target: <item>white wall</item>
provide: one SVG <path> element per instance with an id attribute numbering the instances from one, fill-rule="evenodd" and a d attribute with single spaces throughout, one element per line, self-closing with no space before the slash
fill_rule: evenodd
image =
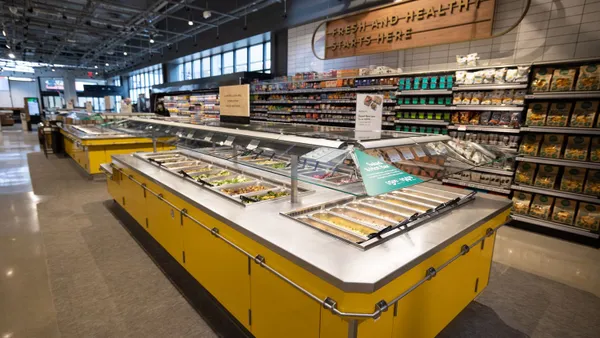
<path id="1" fill-rule="evenodd" d="M 479 54 L 481 65 L 493 65 L 547 61 L 600 56 L 600 0 L 533 0 L 527 15 L 517 28 L 505 35 L 497 38 L 427 47 L 322 61 L 313 56 L 311 49 L 311 36 L 319 22 L 293 28 L 288 30 L 288 74 L 292 75 L 298 72 L 315 71 L 320 72 L 335 69 L 344 69 L 362 67 L 370 65 L 383 65 L 395 68 L 399 67 L 406 71 L 420 71 L 456 68 L 456 54 L 462 55 L 475 52 Z M 521 15 L 525 0 L 497 0 L 494 22 L 494 33 L 500 32 L 513 25 Z M 324 33 L 322 29 L 316 36 L 316 51 L 323 56 Z"/>
<path id="2" fill-rule="evenodd" d="M 12 107 L 17 108 L 24 108 L 24 97 L 33 97 L 40 98 L 39 90 L 37 81 L 30 82 L 16 81 L 9 81 L 11 97 L 12 99 Z"/>

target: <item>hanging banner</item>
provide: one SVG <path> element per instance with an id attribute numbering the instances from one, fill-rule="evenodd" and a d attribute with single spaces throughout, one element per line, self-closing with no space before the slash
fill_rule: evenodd
<path id="1" fill-rule="evenodd" d="M 393 166 L 378 158 L 369 155 L 355 148 L 354 153 L 356 159 L 356 163 L 359 168 L 366 191 L 369 196 L 374 196 L 410 186 L 424 182 L 423 180 L 415 176 L 409 174 Z"/>
<path id="2" fill-rule="evenodd" d="M 459 42 L 477 39 L 488 38 L 492 36 L 492 25 L 494 14 L 495 0 L 408 0 L 353 14 L 326 22 L 325 59 L 345 57 L 385 52 L 395 50 Z"/>
<path id="3" fill-rule="evenodd" d="M 376 131 L 381 130 L 382 126 L 383 95 L 365 94 L 357 93 L 356 107 L 355 128 L 356 131 Z"/>

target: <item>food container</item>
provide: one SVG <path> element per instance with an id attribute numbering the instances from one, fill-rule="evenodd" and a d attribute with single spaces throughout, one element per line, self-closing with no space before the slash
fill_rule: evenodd
<path id="1" fill-rule="evenodd" d="M 370 204 L 368 203 L 355 202 L 346 204 L 346 207 L 356 210 L 383 218 L 388 220 L 392 220 L 396 222 L 401 222 L 411 215 L 404 216 L 399 213 L 392 212 L 381 208 L 377 208 L 376 202 Z"/>
<path id="2" fill-rule="evenodd" d="M 260 181 L 252 181 L 248 182 L 222 186 L 218 188 L 218 191 L 223 194 L 230 196 L 236 196 L 249 193 L 254 192 L 272 189 L 276 187 L 275 185 L 266 182 Z"/>
<path id="3" fill-rule="evenodd" d="M 219 177 L 228 176 L 232 174 L 232 171 L 225 169 L 217 168 L 219 169 L 213 169 L 209 171 L 202 172 L 189 174 L 186 171 L 186 174 L 190 176 L 192 178 L 197 180 L 199 179 L 204 181 L 211 178 L 215 177 Z"/>
<path id="4" fill-rule="evenodd" d="M 349 241 L 355 243 L 360 243 L 368 238 L 365 236 L 358 236 L 348 230 L 343 230 L 338 228 L 334 226 L 328 225 L 318 220 L 312 219 L 308 217 L 301 217 L 297 219 L 297 220 L 303 223 L 320 230 Z"/>
<path id="5" fill-rule="evenodd" d="M 371 234 L 378 232 L 379 230 L 341 216 L 335 215 L 331 213 L 327 212 L 318 212 L 308 216 L 312 219 L 316 219 L 327 224 L 333 225 L 338 228 L 342 228 L 349 231 L 356 236 L 360 236 L 367 237 Z"/>
<path id="6" fill-rule="evenodd" d="M 366 224 L 373 226 L 380 227 L 384 227 L 391 226 L 397 223 L 391 220 L 387 220 L 370 214 L 344 207 L 329 208 L 329 212 L 340 216 L 349 218 L 360 222 Z"/>
<path id="7" fill-rule="evenodd" d="M 428 205 L 423 205 L 419 203 L 404 199 L 399 197 L 387 195 L 381 195 L 375 197 L 375 199 L 389 203 L 398 205 L 407 209 L 411 210 L 415 212 L 422 213 L 427 211 L 431 209 L 432 207 Z"/>
<path id="8" fill-rule="evenodd" d="M 221 186 L 242 183 L 249 182 L 253 180 L 254 179 L 243 175 L 235 174 L 231 175 L 214 177 L 204 180 L 214 186 Z"/>
<path id="9" fill-rule="evenodd" d="M 271 189 L 267 191 L 263 190 L 242 195 L 240 195 L 246 197 L 242 199 L 244 203 L 254 203 L 273 200 L 286 197 L 286 196 L 290 196 L 290 190 L 283 188 L 274 188 L 276 189 Z"/>

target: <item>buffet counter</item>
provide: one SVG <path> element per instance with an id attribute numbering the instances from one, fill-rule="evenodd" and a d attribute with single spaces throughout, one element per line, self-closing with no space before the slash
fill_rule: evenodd
<path id="1" fill-rule="evenodd" d="M 299 182 L 299 189 L 303 192 L 297 203 L 291 203 L 289 197 L 253 204 L 235 203 L 203 186 L 189 183 L 189 179 L 170 172 L 162 165 L 144 159 L 143 154 L 119 154 L 114 152 L 110 166 L 105 166 L 108 189 L 114 200 L 123 208 L 244 326 L 256 337 L 434 337 L 487 286 L 489 276 L 496 231 L 507 220 L 511 201 L 481 193 L 454 209 L 430 218 L 424 224 L 392 237 L 368 249 L 362 249 L 302 223 L 288 215 L 295 211 L 350 197 L 346 192 L 307 182 Z M 289 185 L 288 177 L 206 154 L 178 150 L 199 160 L 229 168 L 273 182 Z M 445 194 L 465 194 L 465 190 L 427 183 L 415 186 Z M 115 145 L 130 139 L 117 137 L 106 141 L 96 140 L 103 145 Z M 79 139 L 82 146 L 93 147 L 88 139 Z M 105 151 L 105 158 L 108 162 L 111 156 Z M 72 135 L 63 129 L 65 137 Z"/>

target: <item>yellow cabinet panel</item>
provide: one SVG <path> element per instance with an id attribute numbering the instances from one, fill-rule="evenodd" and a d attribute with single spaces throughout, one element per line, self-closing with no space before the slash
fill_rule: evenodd
<path id="1" fill-rule="evenodd" d="M 183 261 L 182 257 L 183 249 L 182 228 L 180 218 L 180 213 L 154 195 L 147 192 L 146 202 L 148 222 L 147 225 L 142 222 L 142 226 L 153 236 L 155 240 L 159 242 L 164 249 L 168 251 L 170 255 L 183 265 Z"/>
<path id="2" fill-rule="evenodd" d="M 145 227 L 146 213 L 146 201 L 144 197 L 144 192 L 142 187 L 128 178 L 124 173 L 121 181 L 122 195 L 121 200 L 117 200 L 120 204 L 124 206 L 128 213 L 141 225 Z"/>

